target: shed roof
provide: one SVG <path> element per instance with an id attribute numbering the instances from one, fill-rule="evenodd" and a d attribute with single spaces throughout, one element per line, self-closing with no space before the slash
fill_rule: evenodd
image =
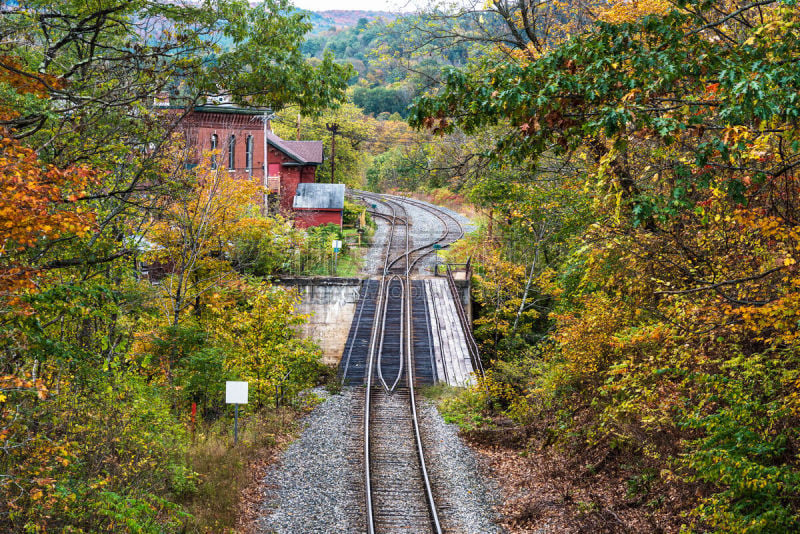
<path id="1" fill-rule="evenodd" d="M 323 145 L 322 141 L 290 141 L 284 140 L 279 137 L 272 131 L 268 131 L 268 139 L 270 144 L 283 152 L 300 163 L 315 164 L 321 164 L 323 161 Z"/>
<path id="2" fill-rule="evenodd" d="M 329 209 L 342 210 L 344 206 L 345 184 L 340 184 L 299 183 L 293 202 L 293 209 Z"/>

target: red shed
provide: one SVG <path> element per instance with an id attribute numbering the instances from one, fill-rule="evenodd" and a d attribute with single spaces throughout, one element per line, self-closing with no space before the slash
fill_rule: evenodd
<path id="1" fill-rule="evenodd" d="M 296 226 L 303 228 L 330 223 L 342 226 L 344 204 L 345 184 L 330 184 L 300 183 L 294 198 L 293 207 L 295 214 Z"/>

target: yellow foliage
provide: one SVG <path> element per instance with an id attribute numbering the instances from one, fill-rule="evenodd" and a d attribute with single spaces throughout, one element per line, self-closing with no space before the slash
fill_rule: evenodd
<path id="1" fill-rule="evenodd" d="M 321 351 L 310 341 L 300 339 L 296 330 L 308 317 L 294 312 L 299 299 L 297 291 L 261 284 L 251 289 L 246 307 L 232 307 L 219 313 L 208 325 L 209 330 L 230 348 L 226 365 L 239 376 L 251 383 L 256 403 L 262 405 L 269 402 L 280 389 L 283 394 L 290 396 L 312 384 L 317 375 Z"/>
<path id="2" fill-rule="evenodd" d="M 203 165 L 193 170 L 190 180 L 193 185 L 183 196 L 175 199 L 154 221 L 148 237 L 154 244 L 144 257 L 146 261 L 163 266 L 169 275 L 158 287 L 161 291 L 161 303 L 166 318 L 173 324 L 177 324 L 181 314 L 194 303 L 195 299 L 205 294 L 233 275 L 229 259 L 233 246 L 233 239 L 247 224 L 247 217 L 257 210 L 253 202 L 260 188 L 256 183 L 246 180 L 237 179 L 221 168 L 211 169 L 207 160 Z"/>
<path id="3" fill-rule="evenodd" d="M 598 293 L 581 298 L 581 312 L 559 313 L 551 315 L 557 324 L 557 333 L 555 337 L 558 343 L 561 357 L 567 362 L 567 368 L 574 376 L 587 378 L 594 376 L 597 372 L 605 369 L 612 361 L 614 355 L 620 347 L 613 335 L 630 324 L 631 309 L 624 303 L 614 299 L 603 293 Z"/>
<path id="4" fill-rule="evenodd" d="M 662 15 L 674 8 L 674 4 L 667 0 L 613 0 L 607 9 L 600 14 L 599 19 L 606 22 L 613 23 L 620 23 L 631 22 L 643 17 L 650 15 Z"/>

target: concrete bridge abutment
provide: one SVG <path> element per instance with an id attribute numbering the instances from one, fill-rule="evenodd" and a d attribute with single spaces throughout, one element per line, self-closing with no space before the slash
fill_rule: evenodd
<path id="1" fill-rule="evenodd" d="M 297 313 L 310 316 L 299 332 L 304 338 L 314 340 L 323 350 L 323 363 L 336 366 L 341 359 L 358 301 L 363 279 L 354 278 L 285 277 L 272 281 L 275 285 L 287 288 L 297 289 L 301 298 L 301 302 L 296 309 Z"/>

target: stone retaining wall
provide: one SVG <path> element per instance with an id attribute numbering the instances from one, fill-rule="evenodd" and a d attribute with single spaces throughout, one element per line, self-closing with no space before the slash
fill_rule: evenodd
<path id="1" fill-rule="evenodd" d="M 309 319 L 301 330 L 301 335 L 316 342 L 323 349 L 323 360 L 326 364 L 337 365 L 341 358 L 355 311 L 361 286 L 363 280 L 356 278 L 331 278 L 297 277 L 295 278 L 283 278 L 273 281 L 276 285 L 298 289 L 302 300 L 297 309 L 298 313 L 309 315 Z"/>

